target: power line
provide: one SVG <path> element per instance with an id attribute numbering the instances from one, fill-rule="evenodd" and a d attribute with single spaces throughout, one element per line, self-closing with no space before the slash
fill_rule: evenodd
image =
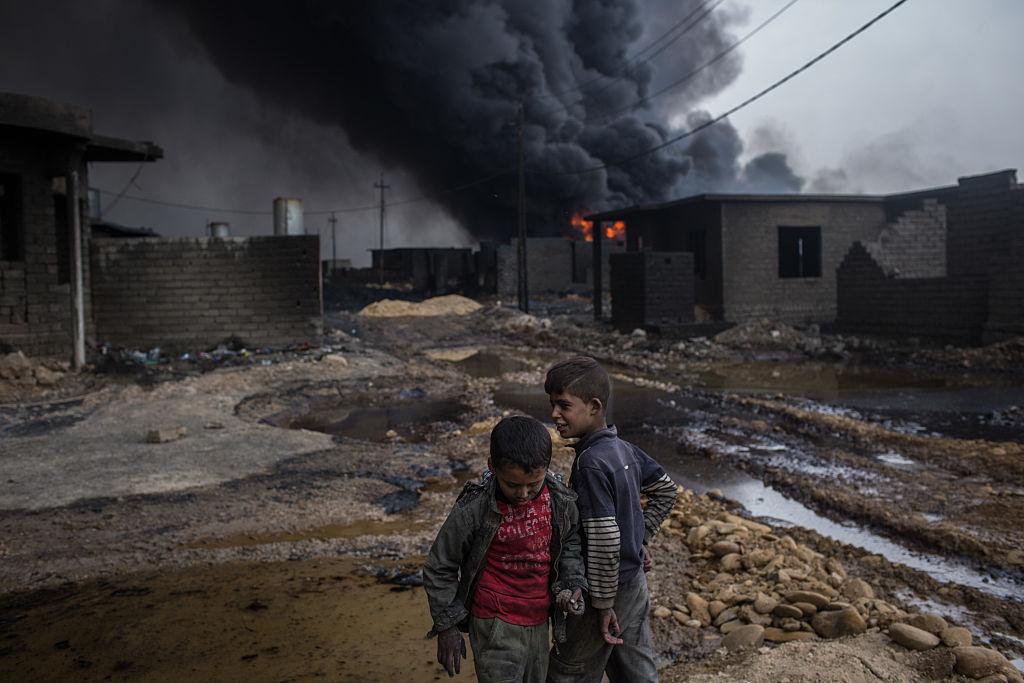
<path id="1" fill-rule="evenodd" d="M 673 44 L 713 11 L 713 10 L 725 0 L 703 0 L 697 7 L 672 26 L 656 39 L 625 61 L 624 66 L 620 73 L 610 82 L 595 92 L 602 92 L 615 83 L 619 81 L 641 64 L 648 62 Z M 581 91 L 590 85 L 610 77 L 604 74 L 600 74 L 588 80 L 575 86 L 554 93 L 545 93 L 543 97 L 555 98 L 574 92 Z M 715 4 L 668 42 L 648 57 L 640 59 L 643 54 L 650 50 L 701 11 L 712 2 Z M 550 111 L 558 111 L 563 107 L 555 107 Z"/>
<path id="2" fill-rule="evenodd" d="M 653 93 L 647 95 L 627 106 L 602 112 L 599 110 L 597 116 L 588 116 L 587 121 L 591 123 L 615 117 L 627 112 L 635 110 L 664 94 L 691 80 L 703 71 L 721 60 L 769 25 L 800 0 L 789 0 L 786 4 L 741 38 L 690 72 Z"/>
<path id="3" fill-rule="evenodd" d="M 170 208 L 218 213 L 229 213 L 243 215 L 254 215 L 258 216 L 273 215 L 273 211 L 260 211 L 256 210 L 206 206 L 160 200 L 114 192 L 100 188 L 95 188 L 99 193 L 110 196 L 119 196 L 123 199 Z M 391 207 L 433 200 L 455 192 L 466 190 L 515 172 L 516 168 L 510 168 L 470 182 L 434 193 L 422 195 L 388 203 Z M 368 205 L 310 211 L 304 211 L 304 215 L 328 215 L 334 213 L 350 213 L 379 210 L 379 203 Z"/>
<path id="4" fill-rule="evenodd" d="M 580 175 L 620 166 L 658 151 L 708 128 L 765 96 L 831 54 L 908 1 L 899 0 L 853 32 L 830 47 L 797 69 L 735 106 L 716 117 L 687 131 L 668 139 L 657 145 L 627 158 L 575 171 L 553 172 L 530 171 L 532 175 L 551 176 Z"/>

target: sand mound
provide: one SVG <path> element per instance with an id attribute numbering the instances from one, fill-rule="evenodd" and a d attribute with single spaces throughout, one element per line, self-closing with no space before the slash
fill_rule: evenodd
<path id="1" fill-rule="evenodd" d="M 410 316 L 423 317 L 453 315 L 467 315 L 480 309 L 481 305 L 474 301 L 465 297 L 457 295 L 448 295 L 428 299 L 420 303 L 386 299 L 370 304 L 360 311 L 359 315 L 370 317 L 395 317 Z"/>

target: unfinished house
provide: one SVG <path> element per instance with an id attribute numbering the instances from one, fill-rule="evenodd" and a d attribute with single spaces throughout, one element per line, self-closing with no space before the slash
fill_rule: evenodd
<path id="1" fill-rule="evenodd" d="M 595 286 L 594 270 L 593 241 L 560 237 L 530 237 L 526 239 L 527 273 L 527 283 L 531 295 L 546 294 L 562 294 L 570 292 L 591 292 Z M 499 299 L 511 301 L 517 300 L 517 239 L 513 239 L 510 244 L 499 246 L 497 252 L 497 282 Z M 609 254 L 625 251 L 625 243 L 620 240 L 606 240 L 604 254 L 599 266 L 604 277 L 597 276 L 598 285 L 602 282 L 606 296 L 608 291 Z"/>
<path id="2" fill-rule="evenodd" d="M 857 241 L 849 250 L 838 269 L 838 327 L 853 332 L 940 339 L 962 343 L 990 342 L 1024 334 L 1024 186 L 1017 183 L 1016 171 L 1008 170 L 984 175 L 960 178 L 956 186 L 894 197 L 887 202 L 887 224 L 877 238 Z"/>
<path id="3" fill-rule="evenodd" d="M 88 261 L 90 242 L 86 208 L 89 164 L 96 162 L 147 162 L 162 158 L 162 150 L 151 143 L 129 141 L 94 134 L 90 109 L 25 95 L 0 93 L 0 344 L 36 355 L 60 355 L 70 357 L 79 365 L 84 362 L 86 338 L 94 334 Z"/>
<path id="4" fill-rule="evenodd" d="M 407 283 L 414 291 L 432 295 L 459 293 L 475 295 L 477 290 L 477 263 L 471 248 L 461 248 L 404 247 L 380 250 L 372 249 L 372 265 L 370 270 L 363 274 L 372 281 L 379 277 L 382 264 L 384 281 L 394 283 Z"/>

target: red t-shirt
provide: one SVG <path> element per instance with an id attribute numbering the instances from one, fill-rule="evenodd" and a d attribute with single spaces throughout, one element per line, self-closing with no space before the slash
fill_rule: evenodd
<path id="1" fill-rule="evenodd" d="M 503 518 L 499 528 L 488 550 L 473 599 L 471 614 L 477 618 L 497 618 L 514 625 L 531 626 L 542 624 L 547 620 L 550 603 L 549 587 L 551 527 L 550 494 L 546 485 L 532 501 L 512 505 L 498 500 L 498 508 Z"/>

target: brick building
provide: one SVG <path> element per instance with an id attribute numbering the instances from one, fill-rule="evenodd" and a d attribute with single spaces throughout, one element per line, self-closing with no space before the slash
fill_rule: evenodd
<path id="1" fill-rule="evenodd" d="M 957 186 L 916 194 L 918 206 L 904 209 L 874 240 L 862 240 L 853 245 L 838 268 L 838 327 L 854 332 L 927 337 L 966 343 L 987 342 L 1024 334 L 1024 186 L 1017 183 L 1015 171 L 1008 170 L 984 175 L 960 178 Z"/>
<path id="2" fill-rule="evenodd" d="M 563 294 L 569 292 L 584 292 L 593 290 L 595 281 L 594 274 L 595 267 L 592 242 L 561 237 L 530 237 L 526 239 L 527 251 L 527 281 L 531 295 L 546 293 Z M 499 246 L 497 250 L 497 287 L 499 298 L 512 301 L 517 300 L 517 239 L 512 239 L 510 244 Z M 600 265 L 603 278 L 599 276 L 598 283 L 603 282 L 603 290 L 607 296 L 609 289 L 609 254 L 626 250 L 624 243 L 605 240 L 605 247 Z"/>
<path id="3" fill-rule="evenodd" d="M 79 364 L 84 360 L 85 338 L 93 335 L 90 280 L 87 264 L 90 241 L 86 205 L 89 163 L 98 162 L 145 162 L 162 158 L 162 149 L 148 142 L 135 142 L 94 134 L 90 109 L 18 94 L 0 93 L 0 343 L 32 353 L 68 355 Z"/>

